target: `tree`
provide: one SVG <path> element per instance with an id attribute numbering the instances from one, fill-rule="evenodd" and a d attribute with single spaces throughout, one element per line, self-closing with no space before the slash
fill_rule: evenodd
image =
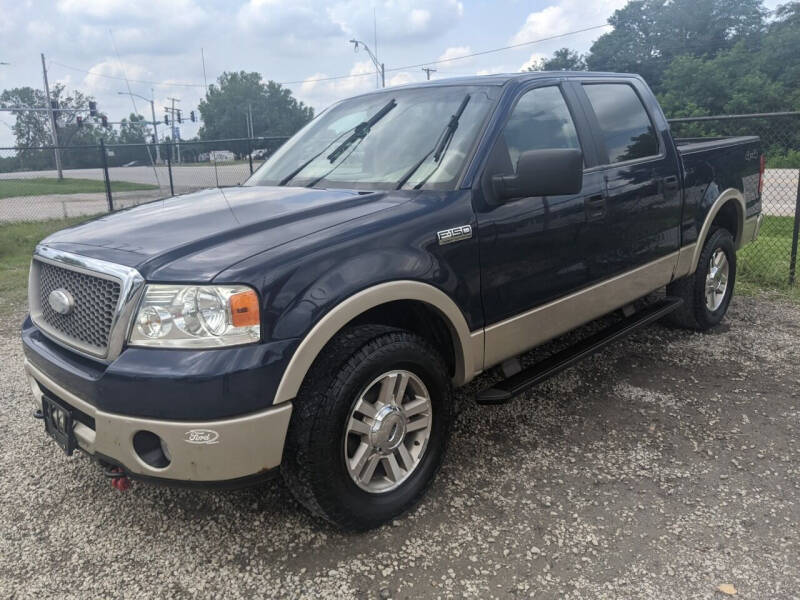
<path id="1" fill-rule="evenodd" d="M 290 90 L 273 81 L 264 83 L 259 73 L 241 71 L 239 72 L 225 72 L 218 78 L 218 82 L 210 86 L 205 98 L 199 103 L 199 110 L 203 123 L 198 135 L 202 139 L 220 139 L 248 137 L 247 117 L 248 109 L 252 112 L 253 131 L 256 136 L 291 135 L 306 123 L 313 117 L 313 109 L 294 98 Z"/>
<path id="2" fill-rule="evenodd" d="M 529 71 L 579 71 L 586 70 L 585 56 L 571 49 L 564 47 L 554 52 L 551 58 L 547 59 L 542 59 L 527 69 Z"/>
<path id="3" fill-rule="evenodd" d="M 16 119 L 13 129 L 16 139 L 16 146 L 45 146 L 52 145 L 52 135 L 49 112 L 21 110 L 12 112 Z M 29 87 L 23 87 L 3 91 L 0 95 L 0 106 L 7 107 L 47 108 L 47 100 L 43 91 Z M 58 108 L 88 110 L 88 102 L 94 99 L 78 91 L 68 93 L 64 85 L 59 83 L 51 87 L 51 100 L 58 104 Z M 68 137 L 77 130 L 76 120 L 78 112 L 56 112 L 60 143 L 65 144 Z M 86 123 L 86 131 L 82 132 L 84 137 L 91 128 L 90 123 Z"/>
<path id="4" fill-rule="evenodd" d="M 634 0 L 615 12 L 609 20 L 614 29 L 598 38 L 590 49 L 587 64 L 590 70 L 640 73 L 653 86 L 658 87 L 662 75 L 673 59 L 679 56 L 710 57 L 730 49 L 738 43 L 743 42 L 752 48 L 756 48 L 764 30 L 766 13 L 761 0 Z"/>

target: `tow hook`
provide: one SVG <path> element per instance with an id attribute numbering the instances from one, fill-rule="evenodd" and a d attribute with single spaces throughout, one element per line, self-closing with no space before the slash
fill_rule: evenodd
<path id="1" fill-rule="evenodd" d="M 105 476 L 111 478 L 111 486 L 120 491 L 125 491 L 129 489 L 131 485 L 130 479 L 126 476 L 124 471 L 118 467 L 114 467 L 109 470 L 103 472 Z"/>

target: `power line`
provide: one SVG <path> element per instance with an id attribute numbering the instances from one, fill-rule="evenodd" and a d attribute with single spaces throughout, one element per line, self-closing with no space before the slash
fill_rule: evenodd
<path id="1" fill-rule="evenodd" d="M 430 65 L 440 64 L 509 50 L 575 35 L 611 26 L 610 24 L 606 23 L 581 29 L 496 48 L 466 54 L 453 57 L 384 69 L 393 72 L 424 67 Z M 372 77 L 374 72 L 370 72 L 277 82 L 282 85 L 310 83 L 365 77 Z M 161 82 L 148 80 L 126 79 L 130 82 L 140 83 L 154 86 L 204 88 L 207 86 L 202 83 L 180 82 Z M 69 65 L 51 59 L 47 62 L 64 68 L 93 75 L 102 78 L 126 81 L 124 77 L 109 75 Z"/>

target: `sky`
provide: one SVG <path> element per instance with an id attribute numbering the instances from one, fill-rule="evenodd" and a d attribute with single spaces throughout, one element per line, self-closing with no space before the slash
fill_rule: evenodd
<path id="1" fill-rule="evenodd" d="M 212 84 L 223 71 L 257 71 L 267 78 L 286 84 L 297 98 L 319 111 L 336 100 L 376 88 L 374 69 L 366 51 L 353 52 L 352 37 L 366 42 L 385 65 L 387 86 L 423 80 L 427 77 L 418 64 L 455 58 L 435 65 L 431 78 L 518 71 L 565 45 L 584 52 L 607 27 L 471 58 L 458 58 L 467 54 L 552 37 L 603 24 L 626 0 L 510 0 L 506 1 L 470 0 L 168 0 L 160 2 L 140 0 L 0 0 L 0 63 L 0 90 L 24 85 L 42 88 L 41 52 L 46 56 L 50 86 L 58 82 L 96 97 L 99 109 L 115 122 L 135 111 L 150 117 L 148 103 L 117 93 L 128 91 L 156 100 L 156 118 L 162 120 L 169 97 L 178 98 L 184 116 L 196 108 L 205 91 L 201 50 L 205 60 L 207 82 Z M 13 116 L 0 112 L 0 146 L 13 145 Z M 185 124 L 180 135 L 185 139 L 195 136 L 197 125 Z M 318 80 L 342 75 L 354 75 L 346 79 Z"/>

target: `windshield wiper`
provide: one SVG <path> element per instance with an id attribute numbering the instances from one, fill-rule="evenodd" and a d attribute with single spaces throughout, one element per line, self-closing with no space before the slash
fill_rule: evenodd
<path id="1" fill-rule="evenodd" d="M 392 109 L 396 106 L 396 101 L 393 99 L 370 119 L 342 133 L 329 143 L 319 152 L 314 155 L 278 182 L 278 186 L 284 186 L 327 150 L 334 143 L 348 133 L 352 131 L 352 135 L 333 151 L 328 157 L 332 162 L 354 141 L 358 139 L 362 139 L 376 123 Z"/>
<path id="2" fill-rule="evenodd" d="M 410 178 L 429 157 L 433 154 L 438 169 L 440 159 L 444 155 L 449 143 L 458 127 L 460 118 L 470 100 L 470 96 L 468 93 L 463 99 L 458 109 L 451 117 L 445 129 L 439 137 L 435 146 L 429 151 L 403 175 L 396 185 L 395 189 L 401 189 Z M 435 169 L 419 183 L 415 187 L 417 190 L 431 176 L 436 169 Z"/>
<path id="3" fill-rule="evenodd" d="M 327 150 L 334 143 L 340 139 L 350 131 L 353 131 L 351 129 L 344 132 L 335 138 L 330 142 L 320 151 L 314 155 L 282 179 L 278 184 L 280 186 L 284 186 L 298 174 Z"/>
<path id="4" fill-rule="evenodd" d="M 333 163 L 342 153 L 346 151 L 349 146 L 356 141 L 364 138 L 370 131 L 372 127 L 394 108 L 397 106 L 395 99 L 391 99 L 387 104 L 368 120 L 358 124 L 354 129 L 353 133 L 327 156 L 330 163 Z"/>

